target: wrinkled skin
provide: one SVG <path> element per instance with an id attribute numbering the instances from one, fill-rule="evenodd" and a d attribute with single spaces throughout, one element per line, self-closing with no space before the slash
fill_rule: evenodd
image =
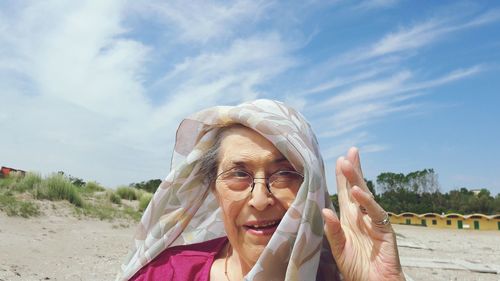
<path id="1" fill-rule="evenodd" d="M 232 249 L 226 247 L 213 264 L 211 272 L 211 280 L 226 280 L 224 264 L 227 255 L 228 271 L 228 277 L 232 280 L 239 280 L 248 273 L 260 256 L 271 238 L 272 234 L 266 235 L 256 235 L 246 230 L 245 225 L 250 222 L 263 221 L 272 221 L 281 220 L 297 195 L 293 193 L 286 197 L 276 197 L 268 192 L 265 183 L 262 179 L 257 181 L 253 192 L 243 197 L 235 196 L 233 192 L 225 191 L 223 183 L 216 182 L 214 192 L 222 211 L 224 226 Z M 218 174 L 236 167 L 251 172 L 255 177 L 263 178 L 279 170 L 293 170 L 292 166 L 272 143 L 254 131 L 242 126 L 235 126 L 226 130 L 223 134 L 220 149 Z"/>
<path id="2" fill-rule="evenodd" d="M 325 221 L 325 232 L 338 267 L 345 280 L 404 280 L 399 261 L 394 231 L 390 225 L 378 226 L 373 223 L 383 219 L 385 212 L 374 200 L 363 179 L 357 149 L 351 148 L 345 158 L 341 157 L 337 162 L 336 172 L 341 216 L 340 220 L 328 209 L 322 210 Z M 229 280 L 240 280 L 252 267 L 269 241 L 270 236 L 258 237 L 248 233 L 243 227 L 248 221 L 263 220 L 272 220 L 282 218 L 293 201 L 295 195 L 289 198 L 277 198 L 267 193 L 265 185 L 260 180 L 249 197 L 235 198 L 219 184 L 215 184 L 214 192 L 222 210 L 225 228 L 231 247 L 226 246 L 216 259 L 211 270 L 211 280 L 226 280 L 225 271 L 225 262 L 227 261 Z M 218 173 L 232 168 L 235 162 L 239 162 L 258 177 L 264 177 L 280 169 L 288 170 L 293 169 L 288 161 L 276 161 L 284 158 L 273 144 L 255 132 L 245 127 L 234 127 L 225 132 L 221 145 Z M 368 214 L 363 214 L 359 209 L 360 204 L 367 209 Z"/>
<path id="3" fill-rule="evenodd" d="M 405 280 L 400 264 L 395 233 L 390 224 L 384 225 L 378 225 L 374 223 L 384 220 L 385 212 L 382 208 L 374 199 L 366 184 L 362 173 L 359 155 L 357 148 L 351 148 L 346 157 L 340 157 L 336 164 L 336 173 L 340 212 L 340 220 L 330 209 L 323 209 L 323 215 L 325 222 L 325 234 L 328 240 L 334 257 L 339 269 L 345 280 Z M 366 207 L 366 214 L 362 212 L 360 206 Z"/>

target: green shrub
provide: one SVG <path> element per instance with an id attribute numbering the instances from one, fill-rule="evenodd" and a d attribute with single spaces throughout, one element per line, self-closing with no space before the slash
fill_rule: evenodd
<path id="1" fill-rule="evenodd" d="M 4 194 L 0 194 L 0 210 L 4 211 L 9 216 L 21 216 L 26 218 L 40 215 L 40 211 L 38 206 L 33 202 L 26 202 L 20 201 L 11 195 Z"/>
<path id="2" fill-rule="evenodd" d="M 110 202 L 120 205 L 121 203 L 121 197 L 115 193 L 110 191 L 109 193 L 108 191 L 108 195 L 107 193 Z"/>
<path id="3" fill-rule="evenodd" d="M 85 189 L 86 189 L 93 192 L 100 191 L 105 191 L 105 188 L 98 184 L 97 182 L 91 181 L 92 182 L 87 182 L 85 185 Z"/>
<path id="4" fill-rule="evenodd" d="M 150 202 L 152 198 L 152 194 L 150 193 L 144 193 L 140 198 L 139 202 L 139 206 L 138 208 L 140 212 L 144 212 L 145 208 L 146 209 Z"/>
<path id="5" fill-rule="evenodd" d="M 146 191 L 152 193 L 154 193 L 162 182 L 161 179 L 154 179 L 146 181 L 145 181 L 138 183 L 133 183 L 130 185 L 138 189 Z"/>
<path id="6" fill-rule="evenodd" d="M 19 215 L 25 218 L 27 218 L 33 216 L 38 216 L 40 215 L 40 211 L 38 205 L 37 205 L 33 202 L 20 202 L 19 205 Z"/>
<path id="7" fill-rule="evenodd" d="M 20 192 L 29 191 L 34 189 L 41 185 L 42 179 L 39 173 L 32 172 L 28 172 L 25 176 L 21 178 L 17 184 L 16 183 L 15 189 Z"/>
<path id="8" fill-rule="evenodd" d="M 78 187 L 82 187 L 86 185 L 85 181 L 82 179 L 75 177 L 74 177 L 70 175 L 71 176 L 68 176 L 69 181 L 74 185 Z"/>
<path id="9" fill-rule="evenodd" d="M 120 187 L 118 188 L 117 188 L 116 192 L 122 199 L 133 200 L 137 200 L 137 193 L 135 188 L 129 187 Z"/>
<path id="10" fill-rule="evenodd" d="M 6 176 L 2 178 L 0 178 L 0 188 L 5 189 L 10 189 L 14 187 L 16 183 L 16 179 L 18 178 L 11 176 Z"/>
<path id="11" fill-rule="evenodd" d="M 136 221 L 139 221 L 141 219 L 142 215 L 142 214 L 131 207 L 128 207 L 128 206 L 123 209 L 123 213 L 130 218 L 131 218 Z"/>
<path id="12" fill-rule="evenodd" d="M 66 200 L 78 207 L 83 207 L 83 200 L 78 192 L 77 187 L 72 184 L 66 177 L 60 174 L 52 174 L 42 182 L 40 187 L 36 189 L 35 196 L 38 199 L 47 199 L 53 201 L 62 200 Z"/>
<path id="13" fill-rule="evenodd" d="M 78 216 L 82 216 L 80 215 L 91 217 L 98 218 L 101 220 L 105 220 L 112 221 L 117 217 L 119 217 L 119 211 L 111 206 L 111 204 L 101 204 L 95 205 L 91 204 L 86 204 L 84 207 L 80 208 L 75 208 L 75 214 Z"/>
<path id="14" fill-rule="evenodd" d="M 77 217 L 85 216 L 97 218 L 101 220 L 113 221 L 116 219 L 132 219 L 136 221 L 140 220 L 142 214 L 133 208 L 129 206 L 123 206 L 123 208 L 118 208 L 114 206 L 108 201 L 102 201 L 98 202 L 90 202 L 81 208 L 74 208 L 74 212 Z"/>

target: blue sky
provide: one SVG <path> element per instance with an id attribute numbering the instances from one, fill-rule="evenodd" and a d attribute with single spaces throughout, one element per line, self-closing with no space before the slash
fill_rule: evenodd
<path id="1" fill-rule="evenodd" d="M 0 165 L 47 173 L 62 170 L 72 175 L 112 186 L 167 176 L 176 127 L 182 118 L 203 108 L 216 105 L 231 105 L 257 98 L 270 98 L 284 101 L 300 110 L 308 119 L 317 133 L 328 170 L 329 190 L 335 191 L 332 175 L 335 159 L 353 145 L 360 147 L 366 179 L 375 179 L 380 172 L 409 172 L 433 167 L 438 174 L 442 192 L 459 187 L 490 189 L 494 195 L 500 192 L 500 128 L 500 92 L 500 4 L 496 1 L 400 1 L 396 0 L 338 1 L 112 1 L 2 1 L 0 9 Z"/>

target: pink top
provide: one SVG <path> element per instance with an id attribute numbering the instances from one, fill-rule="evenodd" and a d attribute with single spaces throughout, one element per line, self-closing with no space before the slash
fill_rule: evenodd
<path id="1" fill-rule="evenodd" d="M 210 276 L 210 270 L 216 256 L 227 242 L 227 236 L 199 243 L 172 247 L 165 250 L 149 263 L 138 271 L 129 281 L 163 280 L 168 281 L 208 281 Z"/>

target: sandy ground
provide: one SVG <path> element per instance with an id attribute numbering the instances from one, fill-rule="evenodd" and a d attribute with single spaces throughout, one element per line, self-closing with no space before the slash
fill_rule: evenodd
<path id="1" fill-rule="evenodd" d="M 444 261 L 453 263 L 474 265 L 480 268 L 496 269 L 499 274 L 473 272 L 465 270 L 434 268 L 425 268 L 413 266 L 405 266 L 404 271 L 412 280 L 472 280 L 476 281 L 485 280 L 500 281 L 500 231 L 483 231 L 448 229 L 439 229 L 416 226 L 398 225 L 394 225 L 398 240 L 398 246 L 402 264 L 418 264 L 412 261 L 431 261 L 432 265 L 445 268 L 449 266 L 445 264 L 439 266 L 435 261 Z"/>
<path id="2" fill-rule="evenodd" d="M 37 218 L 27 219 L 7 216 L 0 212 L 0 281 L 13 280 L 113 280 L 121 262 L 128 250 L 135 227 L 133 222 L 106 222 L 90 219 L 79 220 L 70 214 L 67 208 L 60 206 L 55 209 L 51 208 L 43 211 L 47 214 Z M 500 274 L 470 272 L 465 270 L 414 267 L 408 259 L 415 258 L 422 260 L 442 259 L 452 261 L 464 261 L 476 264 L 500 264 L 500 231 L 481 231 L 433 229 L 415 226 L 395 225 L 395 229 L 398 235 L 400 258 L 410 265 L 403 267 L 410 280 L 500 280 Z"/>
<path id="3" fill-rule="evenodd" d="M 26 219 L 17 217 L 8 217 L 0 211 L 0 281 L 21 280 L 114 280 L 122 260 L 128 251 L 135 228 L 135 223 L 126 221 L 114 222 L 100 221 L 96 219 L 85 219 L 79 220 L 69 213 L 69 208 L 58 203 L 56 209 L 45 209 L 44 212 L 50 214 L 35 218 Z"/>

